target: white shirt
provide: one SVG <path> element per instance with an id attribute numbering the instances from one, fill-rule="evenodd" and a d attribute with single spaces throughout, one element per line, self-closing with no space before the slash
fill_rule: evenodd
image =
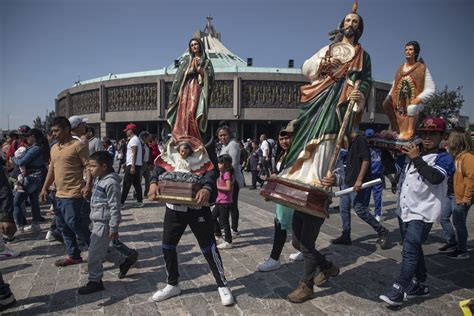
<path id="1" fill-rule="evenodd" d="M 136 166 L 141 166 L 142 164 L 142 146 L 138 136 L 134 135 L 129 141 L 127 144 L 126 161 L 126 166 L 128 166 L 132 165 L 133 157 L 132 147 L 136 147 L 137 151 L 137 157 L 135 163 Z"/>
<path id="2" fill-rule="evenodd" d="M 266 140 L 264 140 L 260 146 L 261 151 L 262 149 L 263 156 L 264 158 L 268 157 L 270 148 L 269 145 L 268 141 Z"/>

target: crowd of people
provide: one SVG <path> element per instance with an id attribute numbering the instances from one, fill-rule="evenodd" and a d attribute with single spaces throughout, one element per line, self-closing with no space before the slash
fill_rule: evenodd
<path id="1" fill-rule="evenodd" d="M 107 139 L 100 140 L 81 117 L 55 117 L 49 132 L 23 126 L 8 134 L 2 146 L 2 169 L 0 173 L 2 201 L 2 233 L 0 255 L 2 259 L 21 255 L 7 245 L 23 232 L 40 233 L 40 223 L 47 220 L 41 214 L 40 203 L 50 203 L 53 219 L 45 239 L 64 243 L 66 256 L 56 261 L 56 266 L 63 267 L 83 263 L 82 252 L 87 249 L 89 282 L 78 290 L 78 294 L 88 294 L 104 289 L 102 281 L 104 260 L 115 263 L 119 270 L 117 278 L 124 278 L 140 254 L 120 241 L 118 232 L 121 219 L 121 210 L 133 185 L 137 202 L 133 207 L 142 207 L 144 195 L 152 201 L 157 197 L 157 182 L 165 170 L 153 164 L 163 148 L 155 136 L 143 131 L 137 135 L 137 126 L 130 122 L 123 131 L 127 137 L 114 143 Z M 377 232 L 381 249 L 388 248 L 388 230 L 383 226 L 380 192 L 383 188 L 362 188 L 362 183 L 387 175 L 398 197 L 397 213 L 399 217 L 404 254 L 401 273 L 390 290 L 380 298 L 397 306 L 408 296 L 425 296 L 429 294 L 423 257 L 422 245 L 439 214 L 447 242 L 438 250 L 452 259 L 468 259 L 466 218 L 472 202 L 474 183 L 474 155 L 470 135 L 462 129 L 453 129 L 446 134 L 446 123 L 440 118 L 425 120 L 418 131 L 422 144 L 403 147 L 401 154 L 395 155 L 367 146 L 367 139 L 374 135 L 373 129 L 353 136 L 347 151 L 341 151 L 333 176 L 322 179 L 325 186 L 338 186 L 342 189 L 353 188 L 353 193 L 340 197 L 339 206 L 342 222 L 342 234 L 331 243 L 350 246 L 350 208 Z M 204 187 L 209 189 L 197 198 L 214 205 L 212 212 L 206 212 L 209 207 L 195 206 L 192 213 L 185 213 L 189 208 L 167 203 L 162 246 L 168 273 L 168 285 L 153 295 L 153 300 L 160 301 L 179 294 L 176 246 L 186 226 L 190 225 L 214 275 L 224 305 L 233 304 L 233 299 L 223 272 L 223 265 L 218 250 L 232 249 L 233 239 L 239 237 L 239 193 L 243 188 L 254 189 L 281 171 L 281 164 L 292 144 L 293 128 L 291 122 L 278 133 L 277 143 L 262 134 L 259 139 L 237 140 L 228 126 L 224 125 L 217 130 L 217 141 L 208 156 L 216 158 L 216 176 L 206 173 Z M 320 286 L 339 274 L 339 269 L 315 249 L 315 241 L 323 219 L 276 204 L 273 245 L 269 255 L 255 269 L 264 272 L 275 270 L 282 266 L 279 260 L 288 232 L 292 232 L 292 245 L 298 251 L 290 256 L 291 260 L 306 260 L 303 277 L 299 287 L 287 297 L 291 302 L 301 302 L 313 297 L 312 285 Z M 181 170 L 187 171 L 191 147 L 186 143 L 181 143 L 178 150 Z M 0 288 L 3 306 L 12 301 L 13 295 L 2 279 Z M 369 211 L 370 193 L 374 191 L 375 213 Z M 251 172 L 251 184 L 245 185 L 244 172 Z M 31 209 L 31 218 L 27 219 L 26 206 Z M 200 217 L 209 220 L 203 226 Z"/>

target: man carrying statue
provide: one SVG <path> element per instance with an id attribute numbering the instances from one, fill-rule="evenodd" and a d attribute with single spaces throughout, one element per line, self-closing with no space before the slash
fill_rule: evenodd
<path id="1" fill-rule="evenodd" d="M 356 12 L 358 6 L 354 5 L 352 12 L 346 15 L 340 24 L 338 29 L 330 33 L 332 43 L 324 47 L 302 65 L 302 73 L 311 80 L 310 84 L 301 87 L 301 95 L 302 108 L 298 117 L 294 122 L 295 132 L 292 145 L 283 163 L 283 171 L 277 176 L 280 180 L 321 189 L 341 184 L 344 177 L 340 161 L 337 159 L 339 167 L 335 168 L 340 145 L 346 148 L 351 135 L 360 121 L 372 82 L 370 57 L 358 43 L 363 31 L 363 20 Z M 339 273 L 339 269 L 315 249 L 315 242 L 325 218 L 296 210 L 293 217 L 292 227 L 293 231 L 293 243 L 304 255 L 304 274 L 297 288 L 287 296 L 290 302 L 299 303 L 313 298 L 313 284 L 321 285 Z M 320 273 L 315 275 L 319 267 Z"/>
<path id="2" fill-rule="evenodd" d="M 405 54 L 406 62 L 401 65 L 397 71 L 390 91 L 386 99 L 383 104 L 384 109 L 389 118 L 392 130 L 399 132 L 398 140 L 403 141 L 410 141 L 415 135 L 415 130 L 417 119 L 419 114 L 424 108 L 427 101 L 432 97 L 435 92 L 435 84 L 432 78 L 429 70 L 421 58 L 418 58 L 420 51 L 420 46 L 418 42 L 414 41 L 410 41 L 405 46 Z"/>

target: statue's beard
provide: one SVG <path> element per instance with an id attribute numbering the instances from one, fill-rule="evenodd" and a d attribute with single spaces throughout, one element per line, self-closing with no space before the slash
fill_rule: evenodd
<path id="1" fill-rule="evenodd" d="M 342 29 L 341 32 L 345 37 L 349 38 L 353 38 L 355 36 L 356 32 L 353 28 L 349 26 L 349 27 L 345 28 L 347 29 Z"/>

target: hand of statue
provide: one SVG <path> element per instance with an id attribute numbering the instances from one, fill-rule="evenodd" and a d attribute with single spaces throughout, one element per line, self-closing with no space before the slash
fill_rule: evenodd
<path id="1" fill-rule="evenodd" d="M 334 69 L 337 69 L 342 66 L 342 62 L 338 59 L 336 58 L 330 58 L 329 61 L 330 66 Z"/>
<path id="2" fill-rule="evenodd" d="M 361 100 L 362 102 L 364 97 L 363 94 L 358 90 L 354 89 L 354 91 L 353 89 L 349 95 L 349 100 L 352 101 L 357 102 L 355 103 L 361 103 Z M 360 104 L 359 105 L 359 107 L 361 107 Z"/>
<path id="3" fill-rule="evenodd" d="M 157 199 L 157 187 L 158 189 L 157 183 L 151 183 L 149 188 L 148 195 L 148 199 L 151 201 L 153 201 Z"/>
<path id="4" fill-rule="evenodd" d="M 210 191 L 204 188 L 200 190 L 199 190 L 196 195 L 196 200 L 198 204 L 202 206 L 206 204 L 208 204 L 210 196 Z"/>
<path id="5" fill-rule="evenodd" d="M 412 160 L 418 157 L 419 157 L 420 153 L 418 146 L 416 144 L 410 143 L 409 145 L 401 147 L 401 151 L 408 156 Z"/>

